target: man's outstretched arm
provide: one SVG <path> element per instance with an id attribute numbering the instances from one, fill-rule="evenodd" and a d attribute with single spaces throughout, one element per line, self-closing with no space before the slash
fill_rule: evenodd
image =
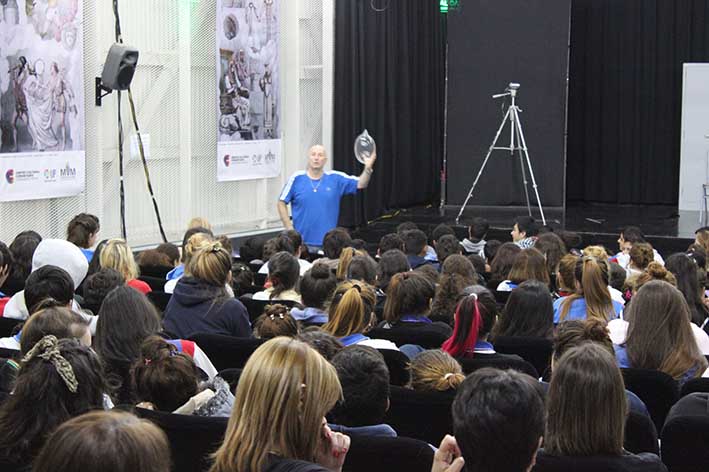
<path id="1" fill-rule="evenodd" d="M 365 159 L 365 166 L 363 171 L 359 178 L 357 186 L 357 190 L 365 189 L 369 184 L 373 171 L 373 167 L 377 157 L 375 150 L 371 157 Z"/>

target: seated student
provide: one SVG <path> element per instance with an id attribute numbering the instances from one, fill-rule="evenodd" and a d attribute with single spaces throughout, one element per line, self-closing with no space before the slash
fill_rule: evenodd
<path id="1" fill-rule="evenodd" d="M 428 316 L 432 299 L 435 294 L 435 286 L 422 275 L 415 272 L 406 272 L 394 275 L 389 285 L 383 313 L 384 320 L 378 327 L 395 330 L 401 327 L 415 328 L 420 331 L 427 331 L 447 336 L 452 332 L 451 327 L 445 323 L 432 321 Z"/>
<path id="2" fill-rule="evenodd" d="M 574 272 L 576 287 L 576 292 L 572 295 L 558 299 L 554 303 L 554 323 L 557 324 L 564 320 L 579 319 L 596 319 L 606 322 L 618 317 L 622 313 L 623 305 L 612 299 L 608 287 L 608 271 L 609 265 L 606 260 L 599 260 L 590 256 L 585 256 L 577 260 Z"/>
<path id="3" fill-rule="evenodd" d="M 99 359 L 92 350 L 73 339 L 57 339 L 54 335 L 44 336 L 24 357 L 13 392 L 0 407 L 0 465 L 3 470 L 18 470 L 24 467 L 29 467 L 32 460 L 39 452 L 48 436 L 61 424 L 72 417 L 94 409 L 104 409 L 104 395 L 106 388 Z"/>
<path id="4" fill-rule="evenodd" d="M 152 335 L 159 334 L 162 329 L 159 316 L 153 304 L 142 294 L 126 286 L 120 286 L 106 296 L 99 313 L 94 346 L 104 365 L 112 396 L 117 404 L 133 403 L 133 395 L 130 379 L 130 367 L 140 355 L 140 348 L 144 340 Z M 179 351 L 184 352 L 194 359 L 195 363 L 210 379 L 215 377 L 217 373 L 216 369 L 204 352 L 192 341 L 175 339 L 170 341 Z"/>
<path id="5" fill-rule="evenodd" d="M 538 250 L 545 258 L 547 269 L 551 282 L 550 286 L 554 289 L 557 289 L 555 277 L 560 261 L 568 252 L 564 243 L 560 236 L 555 233 L 549 232 L 540 235 L 535 243 L 534 248 Z"/>
<path id="6" fill-rule="evenodd" d="M 145 250 L 139 253 L 136 261 L 142 270 L 147 268 L 153 270 L 164 270 L 171 267 L 174 269 L 174 266 L 168 255 L 155 249 L 148 249 L 150 250 Z M 150 273 L 146 274 L 150 276 Z"/>
<path id="7" fill-rule="evenodd" d="M 274 254 L 269 261 L 269 275 L 268 280 L 272 283 L 270 287 L 253 295 L 253 300 L 283 300 L 301 303 L 302 301 L 300 294 L 295 289 L 299 278 L 300 270 L 299 265 L 295 257 L 289 253 L 284 251 Z"/>
<path id="8" fill-rule="evenodd" d="M 349 437 L 339 433 L 332 432 L 326 423 L 325 416 L 342 396 L 342 391 L 335 368 L 307 344 L 293 339 L 280 337 L 268 341 L 259 347 L 248 360 L 237 387 L 235 403 L 223 443 L 216 452 L 210 472 L 268 472 L 288 470 L 305 470 L 311 472 L 341 471 L 349 446 Z"/>
<path id="9" fill-rule="evenodd" d="M 268 305 L 264 313 L 255 320 L 253 330 L 254 336 L 261 339 L 271 339 L 278 336 L 295 337 L 299 334 L 298 324 L 289 312 L 289 308 L 281 304 Z"/>
<path id="10" fill-rule="evenodd" d="M 367 252 L 363 250 L 358 250 L 351 247 L 343 249 L 340 256 L 336 270 L 336 276 L 338 281 L 342 281 L 348 278 L 349 267 L 353 258 L 357 257 L 361 257 L 368 256 Z"/>
<path id="11" fill-rule="evenodd" d="M 473 286 L 466 289 L 464 293 L 465 297 L 458 303 L 455 314 L 455 323 L 453 332 L 450 338 L 444 342 L 441 349 L 456 358 L 500 359 L 505 358 L 512 358 L 519 359 L 518 356 L 502 354 L 496 352 L 493 345 L 488 339 L 498 316 L 496 300 L 486 288 L 479 286 Z"/>
<path id="12" fill-rule="evenodd" d="M 344 348 L 344 345 L 335 337 L 317 327 L 311 326 L 302 330 L 296 338 L 297 339 L 307 344 L 321 354 L 325 359 L 329 361 L 339 352 Z"/>
<path id="13" fill-rule="evenodd" d="M 248 314 L 243 304 L 229 295 L 225 287 L 229 283 L 231 275 L 231 256 L 224 250 L 219 242 L 207 242 L 196 250 L 191 257 L 184 276 L 176 284 L 174 293 L 165 309 L 163 323 L 166 330 L 179 337 L 185 338 L 195 333 L 209 333 L 240 337 L 251 337 L 251 330 Z"/>
<path id="14" fill-rule="evenodd" d="M 603 246 L 592 245 L 584 248 L 582 252 L 582 256 L 589 256 L 593 257 L 599 261 L 609 261 L 610 259 L 607 252 Z M 616 301 L 624 306 L 626 302 L 623 294 L 622 289 L 616 289 L 611 284 L 611 262 L 609 262 L 608 277 L 608 287 L 612 300 Z M 627 272 L 626 277 L 627 279 Z"/>
<path id="15" fill-rule="evenodd" d="M 610 338 L 608 329 L 603 322 L 596 320 L 583 321 L 579 320 L 571 320 L 559 324 L 554 337 L 554 348 L 551 363 L 552 373 L 555 366 L 564 353 L 576 347 L 589 343 L 594 343 L 602 347 L 611 354 L 615 355 L 613 343 Z M 630 411 L 631 410 L 648 417 L 650 416 L 646 406 L 643 401 L 632 392 L 626 389 L 626 395 Z M 548 383 L 542 381 L 542 387 L 548 391 Z"/>
<path id="16" fill-rule="evenodd" d="M 465 257 L 461 255 L 453 255 L 448 257 L 442 266 L 441 275 L 431 307 L 430 318 L 435 321 L 441 321 L 451 325 L 453 324 L 453 315 L 455 311 L 456 305 L 464 289 L 469 286 L 474 285 L 478 282 L 477 274 L 471 262 Z"/>
<path id="17" fill-rule="evenodd" d="M 34 313 L 24 324 L 21 331 L 11 338 L 4 338 L 2 347 L 20 351 L 20 355 L 24 356 L 39 340 L 48 335 L 53 335 L 59 339 L 69 338 L 79 340 L 82 345 L 91 346 L 92 339 L 88 323 L 79 315 L 64 307 L 57 306 L 57 302 L 51 299 L 47 299 L 42 303 L 38 304 Z M 8 359 L 0 362 L 0 403 L 13 391 L 20 366 L 19 360 Z"/>
<path id="18" fill-rule="evenodd" d="M 212 224 L 204 217 L 198 216 L 190 219 L 187 226 L 188 230 L 192 229 L 201 228 L 207 229 L 209 232 L 213 232 Z"/>
<path id="19" fill-rule="evenodd" d="M 348 280 L 360 281 L 374 287 L 376 285 L 377 279 L 378 264 L 372 257 L 367 254 L 363 255 L 358 255 L 352 258 L 346 276 Z"/>
<path id="20" fill-rule="evenodd" d="M 447 234 L 442 236 L 441 236 L 435 245 L 437 257 L 440 267 L 450 255 L 462 255 L 462 247 L 459 241 L 455 235 Z"/>
<path id="21" fill-rule="evenodd" d="M 96 315 L 99 313 L 101 305 L 107 294 L 115 288 L 125 284 L 125 280 L 121 274 L 113 269 L 105 268 L 86 278 L 83 287 L 83 294 L 84 302 L 82 308 L 89 310 Z"/>
<path id="22" fill-rule="evenodd" d="M 188 244 L 191 238 L 195 235 L 200 234 L 204 235 L 202 240 L 211 240 L 215 238 L 211 230 L 203 227 L 194 227 L 196 228 L 191 228 L 186 231 L 183 238 L 181 249 L 182 256 L 181 263 L 166 275 L 166 280 L 169 281 L 177 279 L 183 276 L 185 270 L 187 257 L 189 254 Z M 167 293 L 172 293 L 172 290 L 168 291 L 168 288 L 166 284 L 165 291 Z M 200 245 L 195 240 L 195 247 Z"/>
<path id="23" fill-rule="evenodd" d="M 631 248 L 629 253 L 630 259 L 628 266 L 626 268 L 627 278 L 635 277 L 640 275 L 647 268 L 648 264 L 654 260 L 653 253 L 653 249 L 651 245 L 646 243 L 636 243 Z"/>
<path id="24" fill-rule="evenodd" d="M 159 427 L 147 420 L 142 420 L 127 412 L 111 411 L 94 411 L 76 417 L 62 424 L 46 441 L 38 456 L 33 463 L 33 472 L 69 472 L 99 470 L 103 472 L 170 472 L 170 450 L 166 435 Z"/>
<path id="25" fill-rule="evenodd" d="M 72 218 L 67 227 L 67 240 L 77 246 L 85 256 L 88 263 L 92 259 L 94 252 L 92 248 L 97 243 L 97 236 L 100 229 L 99 219 L 95 215 L 84 213 L 80 213 Z"/>
<path id="26" fill-rule="evenodd" d="M 438 253 L 437 249 L 437 245 L 441 238 L 447 235 L 456 236 L 454 229 L 450 226 L 444 223 L 441 223 L 434 228 L 431 232 L 430 237 L 433 247 L 436 251 Z"/>
<path id="27" fill-rule="evenodd" d="M 516 256 L 521 252 L 521 248 L 515 244 L 507 242 L 499 246 L 490 265 L 490 276 L 488 279 L 488 287 L 493 290 L 495 290 L 501 282 L 508 279 L 509 273 L 513 265 Z"/>
<path id="28" fill-rule="evenodd" d="M 73 282 L 69 274 L 61 268 L 49 265 L 42 267 L 31 273 L 27 280 L 27 284 L 24 295 L 25 301 L 28 305 L 30 313 L 34 314 L 42 307 L 57 306 L 71 308 L 73 303 L 74 291 Z M 14 336 L 0 339 L 0 347 L 15 350 L 19 349 L 20 343 L 21 331 Z M 51 305 L 44 303 L 48 299 L 52 300 Z M 89 346 L 90 344 L 90 333 L 89 335 Z"/>
<path id="29" fill-rule="evenodd" d="M 54 300 L 56 306 L 72 307 L 74 296 L 74 287 L 73 282 L 69 274 L 64 270 L 58 267 L 50 265 L 46 265 L 32 272 L 28 278 L 26 288 L 24 291 L 24 302 L 28 307 L 28 311 L 31 315 L 36 312 L 40 303 L 49 298 Z M 0 347 L 8 349 L 19 349 L 19 344 L 20 332 L 14 336 L 0 339 Z"/>
<path id="30" fill-rule="evenodd" d="M 571 254 L 567 254 L 561 258 L 556 274 L 557 289 L 556 298 L 566 297 L 574 294 L 576 290 L 576 286 L 575 271 L 578 260 L 578 256 Z M 623 269 L 623 273 L 625 276 L 625 272 Z"/>
<path id="31" fill-rule="evenodd" d="M 334 228 L 326 233 L 323 239 L 323 247 L 324 257 L 316 260 L 315 262 L 321 264 L 326 264 L 330 270 L 336 271 L 341 253 L 343 249 L 351 245 L 352 240 L 348 232 L 341 228 Z"/>
<path id="32" fill-rule="evenodd" d="M 464 380 L 459 388 L 452 407 L 453 429 L 456 438 L 448 440 L 458 444 L 453 450 L 464 459 L 466 470 L 478 472 L 529 472 L 534 466 L 538 448 L 541 445 L 545 421 L 544 400 L 533 378 L 513 370 L 501 370 L 485 368 L 473 372 Z"/>
<path id="33" fill-rule="evenodd" d="M 405 245 L 405 238 L 404 234 L 409 231 L 421 229 L 412 221 L 407 221 L 398 225 L 396 230 L 403 243 L 402 251 L 406 252 Z M 426 261 L 435 262 L 437 261 L 437 255 L 433 247 L 426 244 L 425 249 L 425 254 L 424 258 Z"/>
<path id="34" fill-rule="evenodd" d="M 415 230 L 406 231 L 402 236 L 404 243 L 404 252 L 408 260 L 411 269 L 415 269 L 420 266 L 427 264 L 432 264 L 437 271 L 439 267 L 438 263 L 426 258 L 427 239 L 426 234 L 422 231 L 417 229 Z"/>
<path id="35" fill-rule="evenodd" d="M 6 260 L 12 260 L 12 270 L 8 278 L 3 285 L 3 292 L 8 296 L 12 296 L 24 289 L 26 279 L 32 270 L 32 263 L 33 255 L 42 238 L 39 234 L 33 231 L 25 231 L 18 234 L 9 245 L 8 251 L 12 257 Z M 3 253 L 4 260 L 7 254 Z"/>
<path id="36" fill-rule="evenodd" d="M 229 417 L 234 399 L 227 382 L 216 376 L 209 384 L 200 389 L 198 369 L 192 358 L 186 354 L 178 351 L 174 345 L 158 336 L 150 336 L 142 343 L 140 356 L 131 368 L 131 380 L 138 407 L 153 410 L 182 414 L 211 417 L 216 416 Z"/>
<path id="37" fill-rule="evenodd" d="M 538 225 L 534 218 L 530 216 L 520 216 L 515 219 L 511 234 L 513 242 L 522 249 L 532 248 L 537 240 L 537 236 L 539 229 Z"/>
<path id="38" fill-rule="evenodd" d="M 476 254 L 471 254 L 467 256 L 468 260 L 472 263 L 476 273 L 478 281 L 477 283 L 481 285 L 486 286 L 486 279 L 489 274 L 487 270 L 488 267 L 484 258 Z"/>
<path id="39" fill-rule="evenodd" d="M 683 253 L 678 253 L 670 256 L 667 260 L 666 267 L 675 277 L 677 281 L 677 287 L 682 293 L 688 305 L 691 315 L 691 321 L 699 327 L 703 327 L 709 314 L 709 310 L 704 302 L 705 297 L 703 288 L 699 282 L 699 267 L 694 260 Z"/>
<path id="40" fill-rule="evenodd" d="M 403 273 L 411 271 L 411 267 L 405 254 L 401 251 L 396 249 L 385 251 L 380 258 L 377 273 L 377 282 L 378 296 L 384 297 L 392 277 L 396 274 Z"/>
<path id="41" fill-rule="evenodd" d="M 616 356 L 619 367 L 659 370 L 671 376 L 681 384 L 691 379 L 707 375 L 707 361 L 700 351 L 692 331 L 688 307 L 681 292 L 667 282 L 651 281 L 641 287 L 635 295 L 625 315 L 628 325 L 624 344 L 616 345 Z"/>
<path id="42" fill-rule="evenodd" d="M 619 264 L 615 263 L 610 263 L 609 281 L 609 285 L 611 289 L 611 294 L 613 298 L 613 292 L 614 290 L 618 292 L 623 293 L 627 277 L 627 273 Z"/>
<path id="43" fill-rule="evenodd" d="M 380 239 L 377 252 L 377 258 L 381 257 L 384 253 L 390 250 L 395 249 L 403 252 L 404 248 L 404 243 L 402 238 L 396 233 L 390 233 L 385 235 Z"/>
<path id="44" fill-rule="evenodd" d="M 328 321 L 328 315 L 325 309 L 326 304 L 332 296 L 337 285 L 337 280 L 335 276 L 325 264 L 315 264 L 302 278 L 300 284 L 301 300 L 305 308 L 303 309 L 295 307 L 291 310 L 291 316 L 301 323 L 309 325 L 322 325 Z"/>
<path id="45" fill-rule="evenodd" d="M 523 250 L 515 256 L 512 266 L 506 280 L 502 281 L 497 287 L 497 291 L 503 291 L 507 292 L 511 291 L 527 280 L 536 280 L 549 287 L 550 281 L 545 258 L 543 254 L 534 248 L 523 249 Z"/>
<path id="46" fill-rule="evenodd" d="M 618 241 L 619 247 L 619 251 L 611 260 L 611 262 L 615 262 L 625 269 L 627 269 L 630 262 L 630 250 L 635 243 L 646 243 L 644 235 L 640 228 L 633 226 L 627 226 L 621 230 Z M 661 255 L 653 248 L 653 260 L 654 260 L 664 266 L 664 261 Z"/>
<path id="47" fill-rule="evenodd" d="M 513 290 L 492 332 L 492 339 L 503 336 L 510 337 L 552 338 L 554 326 L 553 321 L 554 310 L 551 296 L 547 285 L 537 280 L 527 280 Z"/>
<path id="48" fill-rule="evenodd" d="M 468 237 L 461 242 L 463 249 L 467 254 L 475 254 L 485 258 L 485 253 L 484 251 L 486 243 L 485 238 L 489 230 L 489 223 L 486 218 L 478 217 L 472 218 L 472 221 L 468 228 Z"/>
<path id="49" fill-rule="evenodd" d="M 73 282 L 72 290 L 81 284 L 88 270 L 88 263 L 82 252 L 73 244 L 63 240 L 53 239 L 45 239 L 37 246 L 32 259 L 32 272 L 48 265 L 56 266 L 64 270 L 70 275 Z M 6 305 L 3 313 L 4 317 L 22 320 L 27 319 L 30 313 L 25 301 L 24 290 L 13 295 Z M 76 302 L 72 301 L 73 310 L 80 311 L 80 306 Z"/>
<path id="50" fill-rule="evenodd" d="M 371 339 L 365 335 L 376 323 L 376 317 L 374 313 L 376 298 L 374 291 L 370 286 L 361 283 L 345 281 L 339 284 L 336 288 L 329 306 L 328 322 L 321 327 L 323 331 L 336 337 L 345 347 L 350 345 L 359 344 L 379 349 L 391 349 L 398 350 L 397 346 L 390 341 L 382 339 Z"/>
<path id="51" fill-rule="evenodd" d="M 352 436 L 383 437 L 396 437 L 397 433 L 392 427 L 384 423 L 384 418 L 389 407 L 390 390 L 389 385 L 389 371 L 382 354 L 373 348 L 367 346 L 357 345 L 347 347 L 334 356 L 331 361 L 336 370 L 343 392 L 343 398 L 330 413 L 333 423 L 338 426 L 331 425 L 331 429 Z"/>
<path id="52" fill-rule="evenodd" d="M 445 392 L 455 390 L 458 388 L 465 378 L 460 364 L 448 354 L 441 350 L 426 350 L 414 356 L 410 363 L 409 368 L 411 376 L 410 386 L 413 390 L 421 392 Z"/>
<path id="53" fill-rule="evenodd" d="M 138 279 L 139 274 L 139 270 L 132 253 L 131 249 L 123 239 L 111 239 L 101 251 L 100 262 L 102 268 L 111 268 L 118 271 L 123 276 L 126 281 L 126 285 L 146 294 L 152 291 L 149 285 L 145 282 Z"/>
<path id="54" fill-rule="evenodd" d="M 622 375 L 610 353 L 603 347 L 595 343 L 589 343 L 566 351 L 555 364 L 547 400 L 547 420 L 544 438 L 544 448 L 538 452 L 536 470 L 543 471 L 551 469 L 558 470 L 559 464 L 567 462 L 570 457 L 582 462 L 591 460 L 598 461 L 599 470 L 650 471 L 667 471 L 658 456 L 649 453 L 631 454 L 623 449 L 624 431 L 628 408 Z"/>
<path id="55" fill-rule="evenodd" d="M 282 233 L 277 237 L 269 239 L 264 243 L 262 260 L 269 261 L 272 255 L 283 251 L 288 252 L 294 255 L 300 267 L 300 276 L 304 275 L 307 270 L 313 265 L 301 257 L 302 249 L 302 237 L 299 244 L 293 243 L 296 236 L 300 239 L 300 234 L 295 230 L 292 230 Z M 267 261 L 257 272 L 261 274 L 269 274 L 269 265 Z M 296 234 L 289 236 L 290 231 Z"/>
<path id="56" fill-rule="evenodd" d="M 175 244 L 169 243 L 162 243 L 155 248 L 156 251 L 163 254 L 168 258 L 169 262 L 169 266 L 175 268 L 180 262 L 180 250 Z"/>

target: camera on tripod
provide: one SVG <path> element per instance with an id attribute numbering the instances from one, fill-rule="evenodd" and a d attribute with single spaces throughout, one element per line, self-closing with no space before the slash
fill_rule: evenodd
<path id="1" fill-rule="evenodd" d="M 517 90 L 520 88 L 520 84 L 518 83 L 509 83 L 508 87 L 507 87 L 506 91 L 510 91 Z"/>

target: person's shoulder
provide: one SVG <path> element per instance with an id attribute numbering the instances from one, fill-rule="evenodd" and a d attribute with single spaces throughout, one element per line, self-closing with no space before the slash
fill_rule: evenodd
<path id="1" fill-rule="evenodd" d="M 339 179 L 352 180 L 357 180 L 360 179 L 356 176 L 347 174 L 347 173 L 340 171 L 332 170 L 326 172 L 326 175 Z"/>

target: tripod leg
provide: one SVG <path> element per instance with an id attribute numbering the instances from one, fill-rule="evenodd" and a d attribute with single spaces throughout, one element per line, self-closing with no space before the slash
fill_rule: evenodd
<path id="1" fill-rule="evenodd" d="M 505 115 L 485 158 L 478 173 L 460 210 L 456 218 L 456 224 L 459 224 L 459 221 L 470 199 L 472 198 L 474 190 L 477 185 L 482 174 L 499 138 L 506 124 L 511 112 L 511 108 Z"/>
<path id="2" fill-rule="evenodd" d="M 517 121 L 517 125 L 518 131 L 522 146 L 522 152 L 524 152 L 528 169 L 529 170 L 537 202 L 542 220 L 543 225 L 546 225 L 546 221 L 544 213 L 539 194 L 538 188 L 531 163 L 522 127 L 522 125 L 518 117 Z"/>
<path id="3" fill-rule="evenodd" d="M 512 112 L 514 116 L 513 120 L 515 124 L 514 127 L 515 134 L 513 137 L 511 149 L 517 149 L 519 156 L 519 160 L 523 183 L 524 192 L 529 216 L 532 216 L 531 206 L 528 187 L 528 183 L 524 160 L 523 159 L 523 145 L 518 134 L 518 129 L 519 115 L 515 107 Z M 515 142 L 514 136 L 517 135 L 517 142 Z"/>

